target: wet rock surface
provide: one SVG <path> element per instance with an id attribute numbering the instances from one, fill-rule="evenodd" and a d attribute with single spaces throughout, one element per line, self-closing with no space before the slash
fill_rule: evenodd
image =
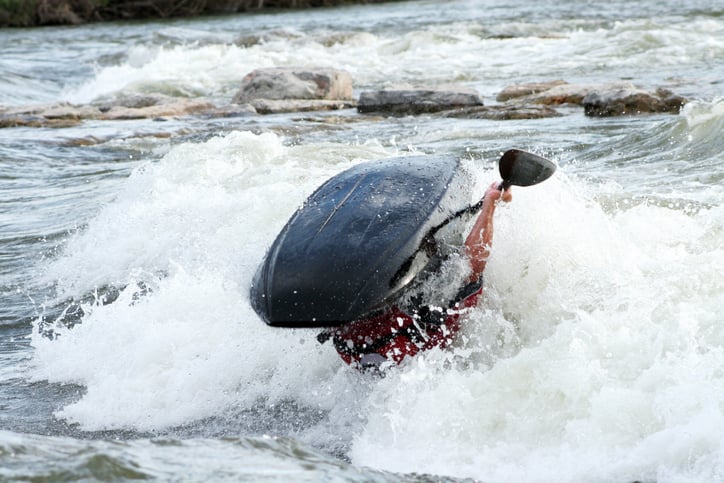
<path id="1" fill-rule="evenodd" d="M 615 89 L 589 93 L 582 102 L 586 116 L 604 117 L 655 113 L 668 113 L 677 114 L 686 103 L 685 99 L 666 89 L 659 89 L 652 93 L 640 89 L 631 88 L 627 89 Z"/>
<path id="2" fill-rule="evenodd" d="M 202 98 L 194 99 L 164 96 L 146 97 L 133 100 L 123 99 L 113 102 L 107 101 L 99 104 L 79 105 L 63 103 L 14 107 L 0 110 L 0 127 L 14 127 L 18 126 L 35 127 L 69 127 L 86 120 L 116 121 L 120 120 L 166 118 L 182 117 L 207 112 L 213 112 L 215 106 L 207 100 Z"/>
<path id="3" fill-rule="evenodd" d="M 549 106 L 506 105 L 493 105 L 468 108 L 464 108 L 442 113 L 445 117 L 475 119 L 502 120 L 515 120 L 538 119 L 563 116 L 560 112 Z"/>
<path id="4" fill-rule="evenodd" d="M 666 89 L 660 88 L 652 92 L 638 87 L 630 82 L 615 82 L 595 84 L 572 84 L 558 80 L 550 82 L 519 84 L 506 87 L 496 98 L 500 101 L 528 105 L 534 104 L 553 105 L 561 105 L 566 104 L 583 106 L 585 115 L 599 117 L 646 114 L 653 113 L 668 113 L 677 114 L 686 102 L 686 99 Z"/>
<path id="5" fill-rule="evenodd" d="M 517 84 L 505 87 L 496 97 L 496 100 L 500 102 L 506 102 L 511 100 L 530 96 L 544 92 L 560 85 L 567 85 L 568 83 L 563 80 L 554 80 L 554 81 Z"/>
<path id="6" fill-rule="evenodd" d="M 278 100 L 261 99 L 252 101 L 250 105 L 260 114 L 270 114 L 294 112 L 304 112 L 342 109 L 355 107 L 356 103 L 351 100 L 306 100 L 295 99 L 287 100 Z"/>
<path id="7" fill-rule="evenodd" d="M 395 88 L 373 91 L 361 92 L 357 107 L 360 113 L 385 113 L 397 115 L 411 115 L 436 112 L 465 107 L 482 106 L 484 102 L 476 90 L 463 87 L 435 87 L 431 88 Z"/>
<path id="8" fill-rule="evenodd" d="M 627 89 L 634 88 L 633 84 L 629 82 L 619 82 L 595 84 L 570 84 L 566 82 L 561 84 L 553 85 L 547 89 L 536 92 L 520 97 L 513 99 L 517 102 L 533 104 L 558 105 L 569 104 L 581 105 L 584 98 L 591 93 L 605 91 L 613 89 Z"/>
<path id="9" fill-rule="evenodd" d="M 629 82 L 612 82 L 596 84 L 575 84 L 559 80 L 515 84 L 505 87 L 496 97 L 496 103 L 486 104 L 476 90 L 461 85 L 416 87 L 404 86 L 362 91 L 356 101 L 353 96 L 353 80 L 350 73 L 339 69 L 306 67 L 285 67 L 254 70 L 246 75 L 237 94 L 227 103 L 218 104 L 204 98 L 175 97 L 161 94 L 124 94 L 81 105 L 61 103 L 5 107 L 0 106 L 0 128 L 21 127 L 58 128 L 71 127 L 85 121 L 114 121 L 138 119 L 175 119 L 193 116 L 220 118 L 300 112 L 326 111 L 356 108 L 357 114 L 369 119 L 399 116 L 434 115 L 453 118 L 499 120 L 540 119 L 564 115 L 555 107 L 568 106 L 567 111 L 581 106 L 588 117 L 602 117 L 669 113 L 677 114 L 686 102 L 685 98 L 663 87 L 650 92 Z"/>

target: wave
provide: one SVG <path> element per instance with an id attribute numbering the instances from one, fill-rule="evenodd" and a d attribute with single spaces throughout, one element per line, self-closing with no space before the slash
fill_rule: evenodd
<path id="1" fill-rule="evenodd" d="M 228 102 L 246 74 L 260 67 L 300 65 L 318 65 L 351 71 L 357 89 L 404 83 L 444 84 L 465 81 L 491 97 L 510 82 L 568 77 L 572 81 L 600 82 L 611 80 L 608 73 L 614 67 L 618 76 L 625 76 L 648 87 L 673 84 L 686 85 L 686 94 L 704 98 L 711 90 L 712 72 L 693 73 L 686 80 L 679 75 L 663 79 L 661 66 L 676 67 L 679 73 L 683 65 L 705 65 L 720 55 L 724 46 L 718 39 L 715 20 L 695 19 L 686 23 L 627 20 L 611 24 L 605 22 L 548 20 L 539 24 L 508 20 L 501 25 L 492 26 L 476 21 L 458 21 L 406 31 L 397 29 L 368 32 L 317 32 L 266 30 L 229 42 L 227 32 L 210 32 L 206 37 L 202 30 L 167 29 L 155 39 L 134 46 L 119 64 L 99 67 L 93 78 L 67 90 L 63 99 L 73 102 L 88 102 L 101 97 L 131 92 L 158 92 L 175 96 L 205 97 Z"/>
<path id="2" fill-rule="evenodd" d="M 80 324 L 54 327 L 55 340 L 34 333 L 31 379 L 82 385 L 86 390 L 55 415 L 86 430 L 168 431 L 212 418 L 232 419 L 241 411 L 293 401 L 301 424 L 294 435 L 302 442 L 348 454 L 354 463 L 396 472 L 420 471 L 486 479 L 575 480 L 607 467 L 612 479 L 695 471 L 687 466 L 693 444 L 703 459 L 719 451 L 720 441 L 710 426 L 724 420 L 717 407 L 700 401 L 717 401 L 724 334 L 719 327 L 724 259 L 721 242 L 724 213 L 720 205 L 691 211 L 646 202 L 613 211 L 598 203 L 599 188 L 562 171 L 542 185 L 514 191 L 514 202 L 499 209 L 493 255 L 486 270 L 486 293 L 480 307 L 469 315 L 463 335 L 452 350 L 431 352 L 391 371 L 384 380 L 372 380 L 347 368 L 330 347 L 316 344 L 313 330 L 279 330 L 263 325 L 249 305 L 248 292 L 253 273 L 278 230 L 307 194 L 328 177 L 360 161 L 395 154 L 377 145 L 316 144 L 288 146 L 276 135 L 234 132 L 205 142 L 180 144 L 159 161 L 142 165 L 129 177 L 125 190 L 67 244 L 63 254 L 43 269 L 65 297 L 80 297 L 102 286 L 118 286 L 118 297 L 111 303 L 83 302 Z M 692 438 L 686 445 L 669 447 L 665 464 L 658 463 L 662 448 L 683 427 Z M 483 186 L 495 175 L 479 166 L 473 180 Z M 680 129 L 681 119 L 674 119 L 667 129 Z"/>
<path id="3" fill-rule="evenodd" d="M 80 423 L 86 429 L 120 428 L 159 429 L 214 414 L 233 404 L 252 404 L 259 398 L 289 397 L 289 389 L 297 396 L 320 372 L 327 373 L 335 367 L 333 353 L 309 348 L 310 334 L 274 330 L 259 321 L 248 303 L 250 280 L 266 248 L 289 215 L 323 179 L 361 159 L 390 155 L 375 144 L 356 146 L 332 145 L 285 147 L 276 135 L 237 132 L 199 144 L 185 143 L 171 150 L 159 163 L 143 165 L 130 176 L 126 190 L 100 212 L 81 233 L 69 240 L 63 253 L 44 270 L 48 283 L 56 283 L 59 305 L 67 298 L 82 298 L 97 287 L 117 286 L 119 295 L 111 302 L 93 298 L 80 302 L 82 322 L 68 326 L 37 320 L 34 338 L 34 378 L 60 382 L 79 382 L 88 388 L 80 400 L 58 412 L 58 416 Z M 280 392 L 276 397 L 267 388 L 270 379 L 281 378 L 274 385 Z M 308 376 L 301 376 L 295 368 L 304 360 Z"/>
<path id="4" fill-rule="evenodd" d="M 686 105 L 682 113 L 686 120 L 687 125 L 689 129 L 689 141 L 693 143 L 699 143 L 717 149 L 721 147 L 721 142 L 718 135 L 724 130 L 724 98 L 718 98 L 710 102 L 700 101 L 695 101 Z"/>
<path id="5" fill-rule="evenodd" d="M 422 475 L 397 475 L 371 469 L 361 469 L 324 454 L 309 446 L 289 438 L 265 437 L 229 437 L 221 439 L 183 439 L 166 438 L 126 441 L 98 439 L 93 441 L 22 434 L 0 431 L 0 477 L 9 481 L 26 480 L 125 480 L 148 479 L 161 480 L 176 479 L 189 460 L 194 460 L 193 469 L 183 469 L 184 477 L 196 480 L 279 481 L 318 481 L 331 478 L 346 481 L 412 482 L 439 481 L 439 479 Z"/>

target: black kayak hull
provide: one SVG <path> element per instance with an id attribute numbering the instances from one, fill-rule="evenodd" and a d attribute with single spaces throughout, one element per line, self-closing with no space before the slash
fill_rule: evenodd
<path id="1" fill-rule="evenodd" d="M 317 189 L 294 214 L 271 245 L 255 276 L 251 290 L 251 301 L 255 310 L 268 325 L 291 327 L 325 327 L 345 324 L 375 312 L 401 292 L 430 261 L 425 252 L 426 238 L 467 206 L 471 196 L 469 177 L 456 158 L 416 156 L 388 159 L 363 163 L 334 176 Z"/>

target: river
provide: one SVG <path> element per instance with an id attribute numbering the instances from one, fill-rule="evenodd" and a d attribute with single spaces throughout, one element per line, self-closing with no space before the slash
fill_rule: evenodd
<path id="1" fill-rule="evenodd" d="M 681 113 L 590 119 L 577 107 L 562 107 L 562 117 L 533 120 L 452 119 L 433 115 L 410 117 L 361 116 L 352 109 L 337 112 L 156 120 L 90 121 L 66 128 L 0 128 L 0 481 L 45 481 L 149 479 L 183 481 L 565 481 L 721 481 L 724 477 L 724 24 L 724 8 L 719 0 L 572 1 L 418 1 L 177 20 L 0 30 L 0 107 L 57 102 L 85 103 L 122 94 L 155 93 L 228 102 L 247 73 L 262 66 L 319 65 L 350 71 L 356 93 L 396 83 L 455 84 L 476 88 L 489 104 L 503 87 L 514 83 L 560 79 L 583 84 L 628 80 L 648 89 L 666 87 L 689 99 Z M 462 335 L 450 349 L 429 351 L 378 379 L 346 367 L 329 344 L 318 345 L 314 330 L 268 328 L 251 309 L 248 293 L 253 274 L 276 234 L 307 195 L 330 176 L 363 161 L 409 153 L 450 154 L 464 158 L 480 188 L 496 180 L 495 162 L 503 150 L 520 147 L 551 158 L 560 166 L 555 176 L 539 186 L 513 189 L 513 201 L 497 211 L 495 242 L 486 273 L 485 297 L 465 320 Z"/>

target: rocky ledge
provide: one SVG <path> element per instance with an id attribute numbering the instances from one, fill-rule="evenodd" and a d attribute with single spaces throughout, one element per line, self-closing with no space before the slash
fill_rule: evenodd
<path id="1" fill-rule="evenodd" d="M 570 84 L 560 79 L 545 83 L 536 83 L 520 84 L 507 87 L 496 96 L 497 101 L 517 103 L 552 105 L 570 104 L 583 106 L 586 115 L 595 117 L 633 115 L 659 113 L 670 113 L 677 114 L 686 102 L 686 99 L 666 89 L 658 88 L 653 93 L 637 87 L 629 82 L 617 82 L 597 84 Z"/>
<path id="2" fill-rule="evenodd" d="M 627 82 L 618 82 L 595 84 L 572 84 L 561 80 L 510 85 L 501 91 L 492 105 L 486 105 L 477 91 L 463 86 L 401 86 L 361 92 L 357 101 L 353 96 L 353 78 L 348 72 L 329 68 L 285 67 L 254 70 L 245 76 L 237 93 L 227 104 L 218 105 L 204 98 L 189 99 L 162 95 L 144 95 L 124 96 L 85 105 L 72 105 L 67 103 L 0 108 L 0 127 L 26 126 L 31 127 L 69 127 L 88 120 L 108 121 L 134 119 L 163 119 L 190 116 L 223 117 L 356 108 L 360 116 L 412 116 L 425 114 L 459 118 L 500 120 L 515 119 L 536 119 L 563 115 L 556 107 L 564 105 L 582 107 L 585 115 L 593 117 L 678 113 L 687 100 L 662 87 L 650 92 Z"/>

